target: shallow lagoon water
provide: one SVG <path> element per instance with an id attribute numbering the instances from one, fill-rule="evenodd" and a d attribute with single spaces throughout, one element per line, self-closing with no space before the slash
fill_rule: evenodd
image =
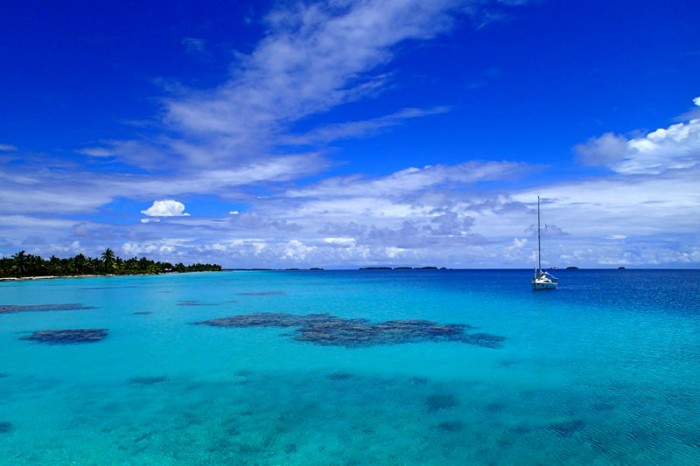
<path id="1" fill-rule="evenodd" d="M 80 304 L 76 309 L 0 314 L 0 464 L 299 464 L 700 464 L 700 271 L 558 271 L 563 284 L 555 292 L 533 292 L 529 287 L 530 271 L 405 271 L 328 271 L 230 272 L 156 276 L 71 279 L 0 283 L 0 305 L 26 306 Z M 368 319 L 374 322 L 418 318 L 444 324 L 470 324 L 482 332 L 505 337 L 499 348 L 435 341 L 353 348 L 317 345 L 292 339 L 287 328 L 219 328 L 193 324 L 204 320 L 266 312 L 298 314 L 328 313 L 344 319 Z M 106 339 L 89 343 L 50 345 L 20 339 L 36 331 L 54 329 L 109 329 Z"/>

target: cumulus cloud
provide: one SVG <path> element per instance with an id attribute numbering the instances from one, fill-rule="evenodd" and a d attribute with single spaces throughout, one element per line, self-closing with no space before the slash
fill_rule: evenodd
<path id="1" fill-rule="evenodd" d="M 575 150 L 579 156 L 581 162 L 587 165 L 613 165 L 622 161 L 627 151 L 627 138 L 612 133 L 606 133 L 599 137 L 589 139 L 586 143 L 575 146 Z"/>
<path id="2" fill-rule="evenodd" d="M 290 260 L 298 261 L 306 259 L 307 256 L 317 248 L 314 246 L 309 246 L 298 240 L 295 239 L 288 242 L 284 248 L 283 258 L 292 259 Z"/>
<path id="3" fill-rule="evenodd" d="M 355 246 L 356 242 L 356 238 L 346 237 L 327 237 L 323 238 L 323 242 L 328 244 L 335 245 L 339 247 L 346 247 Z"/>
<path id="4" fill-rule="evenodd" d="M 142 210 L 141 213 L 150 217 L 166 217 L 189 216 L 190 214 L 185 212 L 185 205 L 180 202 L 173 200 L 158 200 L 153 202 L 152 206 L 145 210 Z"/>
<path id="5" fill-rule="evenodd" d="M 626 174 L 659 174 L 669 170 L 687 169 L 700 165 L 700 119 L 691 119 L 688 121 L 672 125 L 666 128 L 660 128 L 643 136 L 628 138 L 610 133 L 604 134 L 574 148 L 584 163 L 604 165 L 619 173 Z"/>

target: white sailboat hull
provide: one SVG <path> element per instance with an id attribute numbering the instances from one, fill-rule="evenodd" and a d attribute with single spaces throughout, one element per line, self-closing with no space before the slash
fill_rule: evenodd
<path id="1" fill-rule="evenodd" d="M 533 279 L 532 283 L 535 290 L 548 290 L 557 289 L 558 283 L 548 279 Z"/>

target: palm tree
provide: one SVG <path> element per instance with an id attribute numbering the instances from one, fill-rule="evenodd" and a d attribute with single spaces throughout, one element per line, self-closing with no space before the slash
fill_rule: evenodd
<path id="1" fill-rule="evenodd" d="M 14 262 L 14 267 L 17 276 L 22 276 L 26 274 L 28 265 L 27 262 L 27 258 L 24 249 L 13 256 L 12 258 Z"/>
<path id="2" fill-rule="evenodd" d="M 64 273 L 63 267 L 60 259 L 56 255 L 52 255 L 49 260 L 48 271 L 50 275 L 63 275 Z"/>
<path id="3" fill-rule="evenodd" d="M 104 264 L 104 273 L 111 273 L 114 267 L 115 255 L 114 251 L 108 248 L 102 253 L 101 257 Z"/>
<path id="4" fill-rule="evenodd" d="M 86 272 L 87 258 L 82 253 L 78 253 L 73 259 L 75 271 L 75 273 L 80 274 L 85 274 Z"/>

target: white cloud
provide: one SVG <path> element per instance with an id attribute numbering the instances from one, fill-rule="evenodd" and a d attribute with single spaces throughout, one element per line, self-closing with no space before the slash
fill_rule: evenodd
<path id="1" fill-rule="evenodd" d="M 288 242 L 284 249 L 284 253 L 283 258 L 290 259 L 296 261 L 300 261 L 305 260 L 308 255 L 316 249 L 316 247 L 307 245 L 298 240 L 295 239 Z"/>
<path id="2" fill-rule="evenodd" d="M 391 259 L 395 259 L 399 258 L 409 251 L 405 250 L 407 249 L 396 247 L 386 247 L 385 250 L 386 256 Z"/>
<path id="3" fill-rule="evenodd" d="M 354 246 L 356 243 L 356 239 L 349 237 L 327 237 L 323 238 L 323 242 L 328 244 L 335 245 L 343 247 Z"/>
<path id="4" fill-rule="evenodd" d="M 400 124 L 408 120 L 427 116 L 440 114 L 448 112 L 450 108 L 444 107 L 436 107 L 429 109 L 421 109 L 411 108 L 402 110 L 393 114 L 367 120 L 347 122 L 336 124 L 331 124 L 317 128 L 310 132 L 305 134 L 291 135 L 284 136 L 280 142 L 287 144 L 301 145 L 322 143 L 339 140 L 363 137 L 375 134 L 380 131 Z"/>
<path id="5" fill-rule="evenodd" d="M 397 196 L 422 191 L 442 185 L 451 183 L 460 184 L 468 184 L 490 180 L 503 179 L 527 168 L 521 164 L 505 162 L 478 162 L 474 161 L 455 165 L 434 165 L 421 168 L 407 168 L 384 177 L 379 177 L 372 179 L 367 179 L 360 176 L 352 176 L 327 179 L 313 186 L 290 191 L 286 194 L 291 197 L 320 197 L 326 199 L 331 196 L 336 197 L 350 197 L 357 196 L 372 197 Z"/>
<path id="6" fill-rule="evenodd" d="M 263 230 L 270 231 L 270 230 L 286 232 L 292 232 L 299 231 L 302 227 L 284 218 L 280 218 L 282 215 L 273 215 L 275 216 L 266 215 L 256 212 L 248 212 L 236 215 L 228 219 L 232 225 L 238 228 L 249 232 Z"/>
<path id="7" fill-rule="evenodd" d="M 79 150 L 79 153 L 93 157 L 111 157 L 116 155 L 114 150 L 110 150 L 109 148 L 105 147 L 90 147 Z"/>
<path id="8" fill-rule="evenodd" d="M 0 144 L 0 152 L 9 152 L 16 151 L 17 149 L 15 146 L 7 144 Z"/>
<path id="9" fill-rule="evenodd" d="M 521 249 L 527 244 L 528 240 L 527 238 L 515 238 L 513 239 L 512 248 L 515 249 Z"/>
<path id="10" fill-rule="evenodd" d="M 156 256 L 163 259 L 170 260 L 178 260 L 184 254 L 177 252 L 190 247 L 191 239 L 185 238 L 169 238 L 165 239 L 138 241 L 131 241 L 123 243 L 119 249 L 126 257 L 142 255 Z"/>
<path id="11" fill-rule="evenodd" d="M 153 205 L 147 209 L 140 212 L 143 214 L 152 217 L 166 217 L 189 216 L 189 213 L 185 213 L 185 206 L 180 202 L 173 200 L 158 200 L 153 202 Z"/>
<path id="12" fill-rule="evenodd" d="M 575 149 L 585 163 L 605 165 L 618 173 L 627 174 L 660 174 L 669 170 L 687 169 L 700 165 L 700 119 L 692 119 L 688 121 L 672 125 L 667 128 L 660 128 L 643 136 L 628 138 L 610 133 L 590 140 L 584 144 L 578 145 Z"/>
<path id="13" fill-rule="evenodd" d="M 575 150 L 583 163 L 589 165 L 612 165 L 621 162 L 624 158 L 627 151 L 627 139 L 622 136 L 616 135 L 612 133 L 606 133 L 601 136 L 596 138 L 592 138 L 584 144 L 576 145 Z"/>
<path id="14" fill-rule="evenodd" d="M 381 92 L 391 81 L 391 76 L 379 69 L 394 57 L 397 45 L 410 40 L 425 40 L 450 30 L 456 14 L 464 12 L 464 0 L 437 0 L 429 2 L 418 0 L 368 0 L 361 2 L 333 1 L 283 6 L 271 12 L 264 23 L 267 28 L 264 40 L 248 55 L 239 54 L 228 79 L 215 88 L 199 90 L 179 88 L 177 93 L 164 100 L 163 131 L 176 136 L 155 138 L 148 141 L 112 141 L 104 154 L 117 153 L 124 161 L 143 167 L 156 167 L 168 160 L 191 166 L 203 167 L 212 164 L 234 167 L 242 161 L 268 156 L 278 144 L 303 145 L 353 137 L 363 137 L 403 121 L 446 111 L 443 107 L 424 109 L 405 109 L 383 117 L 316 128 L 305 134 L 294 134 L 290 128 L 295 122 L 339 105 Z M 197 38 L 185 38 L 182 43 L 191 51 L 200 51 L 205 45 Z M 86 153 L 103 155 L 97 148 L 89 148 Z"/>

